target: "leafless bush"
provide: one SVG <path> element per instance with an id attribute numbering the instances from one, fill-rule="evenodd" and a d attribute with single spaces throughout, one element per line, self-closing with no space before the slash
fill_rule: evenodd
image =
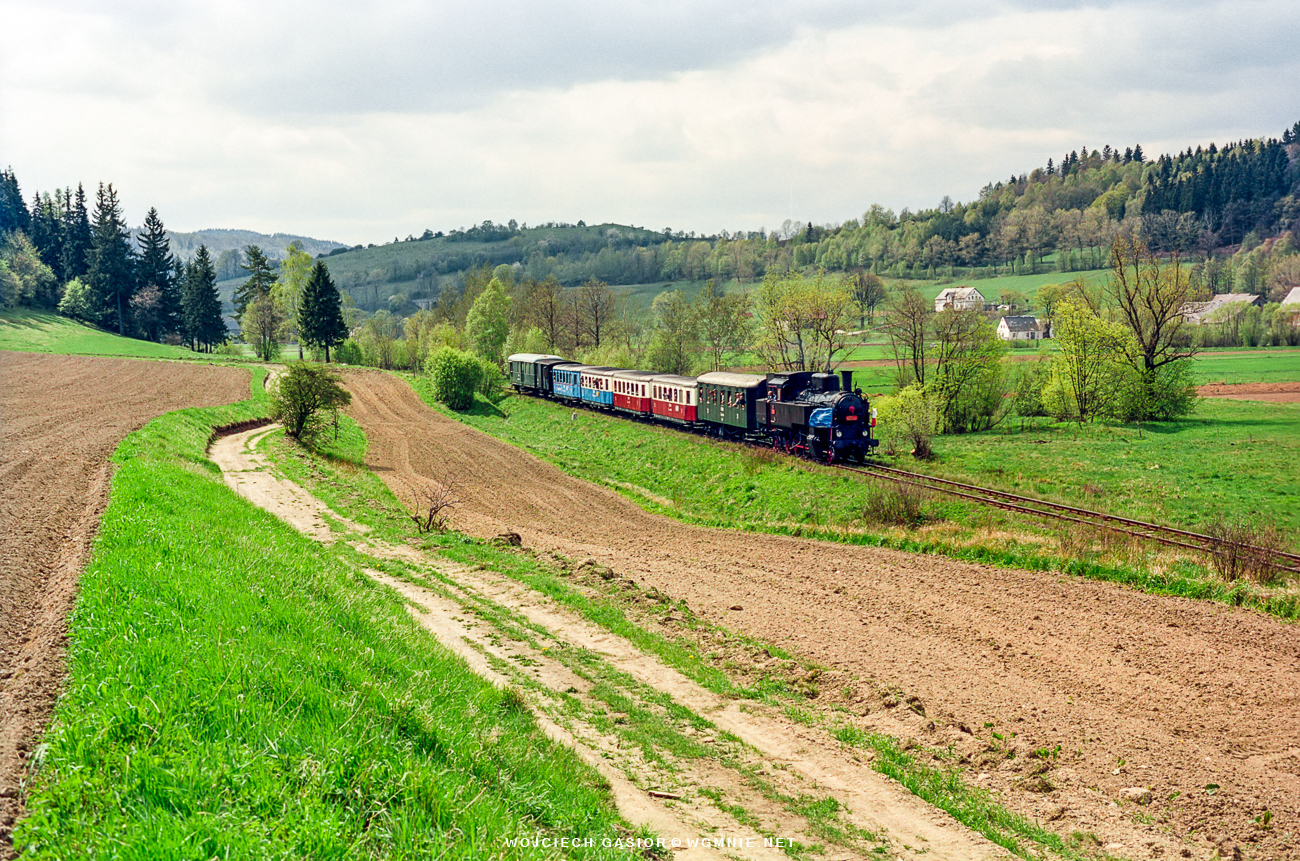
<path id="1" fill-rule="evenodd" d="M 779 456 L 772 448 L 766 448 L 752 447 L 745 450 L 743 456 L 744 471 L 747 476 L 751 476 L 757 474 L 765 467 L 777 462 Z"/>
<path id="2" fill-rule="evenodd" d="M 421 534 L 446 531 L 449 525 L 450 509 L 461 503 L 460 496 L 464 484 L 454 477 L 447 480 L 433 479 L 431 485 L 420 491 L 417 511 L 421 512 L 411 516 Z"/>
<path id="3" fill-rule="evenodd" d="M 927 491 L 914 485 L 898 483 L 875 483 L 866 496 L 862 509 L 863 517 L 867 520 L 881 524 L 911 527 L 919 525 L 930 518 L 926 510 L 930 495 Z"/>
<path id="4" fill-rule="evenodd" d="M 1059 550 L 1063 557 L 1078 559 L 1086 559 L 1092 550 L 1092 532 L 1077 525 L 1068 525 L 1063 522 L 1056 532 Z"/>
<path id="5" fill-rule="evenodd" d="M 1279 568 L 1277 554 L 1284 546 L 1283 536 L 1275 523 L 1269 521 L 1251 522 L 1241 518 L 1229 519 L 1220 514 L 1206 527 L 1205 532 L 1217 542 L 1217 547 L 1211 554 L 1211 561 L 1218 575 L 1229 583 L 1244 578 L 1262 585 L 1270 585 L 1280 580 L 1284 572 Z"/>

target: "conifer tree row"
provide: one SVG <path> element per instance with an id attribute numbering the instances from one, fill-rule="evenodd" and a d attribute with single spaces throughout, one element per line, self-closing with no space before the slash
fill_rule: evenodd
<path id="1" fill-rule="evenodd" d="M 30 207 L 25 203 L 15 172 L 9 168 L 0 171 L 0 264 L 9 274 L 4 284 L 18 283 L 15 289 L 0 289 L 0 307 L 13 304 L 52 309 L 117 332 L 156 341 L 177 338 L 209 348 L 227 339 L 213 278 L 211 298 L 204 295 L 204 307 L 187 308 L 185 282 L 190 270 L 171 253 L 170 240 L 156 208 L 151 208 L 134 242 L 115 187 L 100 183 L 92 215 L 83 185 L 32 195 Z M 192 320 L 206 321 L 195 330 Z M 207 250 L 207 269 L 213 269 Z"/>

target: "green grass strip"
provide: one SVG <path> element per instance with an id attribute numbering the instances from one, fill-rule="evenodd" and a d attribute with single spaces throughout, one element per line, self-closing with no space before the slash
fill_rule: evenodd
<path id="1" fill-rule="evenodd" d="M 1059 835 L 997 804 L 986 791 L 966 785 L 959 770 L 955 768 L 938 768 L 918 762 L 891 736 L 866 731 L 852 725 L 843 725 L 832 730 L 832 735 L 844 744 L 871 750 L 877 755 L 871 764 L 874 770 L 895 780 L 919 797 L 953 816 L 958 821 L 1021 858 L 1036 859 L 1040 856 L 1026 848 L 1021 841 L 1029 841 L 1067 858 L 1083 858 L 1090 857 L 1075 850 Z"/>
<path id="2" fill-rule="evenodd" d="M 203 452 L 212 426 L 260 415 L 265 403 L 260 396 L 233 407 L 170 413 L 127 438 L 118 449 L 112 493 L 70 623 L 69 680 L 50 729 L 34 756 L 35 778 L 15 839 L 25 858 L 327 858 L 634 857 L 631 851 L 601 843 L 632 833 L 616 814 L 602 780 L 566 749 L 548 741 L 514 699 L 479 678 L 414 624 L 399 598 L 338 560 L 329 551 L 227 490 Z M 595 845 L 544 850 L 507 846 L 507 839 L 537 835 L 592 838 Z"/>

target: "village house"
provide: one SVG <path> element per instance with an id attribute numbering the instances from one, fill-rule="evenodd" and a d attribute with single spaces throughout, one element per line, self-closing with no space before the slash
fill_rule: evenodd
<path id="1" fill-rule="evenodd" d="M 1049 337 L 1045 326 L 1033 316 L 1003 316 L 1000 321 L 997 330 L 998 337 L 1004 340 L 1012 341 L 1021 340 L 1039 340 Z"/>
<path id="2" fill-rule="evenodd" d="M 1210 301 L 1185 303 L 1181 312 L 1187 322 L 1198 325 L 1204 322 L 1220 322 L 1240 314 L 1247 308 L 1263 304 L 1262 297 L 1246 293 L 1234 293 L 1230 294 L 1217 294 Z"/>
<path id="3" fill-rule="evenodd" d="M 1300 310 L 1300 287 L 1295 287 L 1284 297 L 1281 303 L 1281 308 L 1286 309 L 1288 312 Z"/>
<path id="4" fill-rule="evenodd" d="M 946 309 L 961 310 L 983 310 L 986 302 L 985 298 L 976 288 L 968 287 L 947 288 L 940 292 L 935 300 L 935 311 L 939 312 Z"/>

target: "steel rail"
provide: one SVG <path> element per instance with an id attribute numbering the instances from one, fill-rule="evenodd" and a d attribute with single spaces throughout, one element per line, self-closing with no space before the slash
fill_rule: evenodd
<path id="1" fill-rule="evenodd" d="M 863 468 L 831 464 L 841 469 L 936 490 L 965 499 L 1003 509 L 1093 526 L 1099 526 L 1170 546 L 1206 553 L 1219 553 L 1225 542 L 1212 536 L 1118 516 L 927 475 L 871 464 Z M 1242 550 L 1293 563 L 1300 563 L 1300 554 L 1271 550 L 1254 545 L 1240 544 Z M 1276 568 L 1300 575 L 1300 564 L 1275 564 Z"/>

